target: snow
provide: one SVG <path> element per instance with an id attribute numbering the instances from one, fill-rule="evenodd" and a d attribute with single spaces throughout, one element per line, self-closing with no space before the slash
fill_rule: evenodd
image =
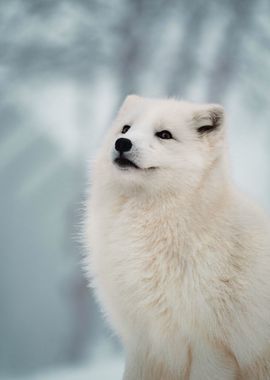
<path id="1" fill-rule="evenodd" d="M 50 371 L 40 372 L 36 374 L 24 377 L 11 377 L 1 376 L 0 379 L 3 380 L 63 380 L 108 380 L 110 379 L 117 380 L 122 378 L 124 367 L 123 358 L 120 356 L 115 356 L 105 360 L 101 360 L 91 364 L 85 363 L 83 365 L 75 367 L 68 367 L 56 369 Z"/>

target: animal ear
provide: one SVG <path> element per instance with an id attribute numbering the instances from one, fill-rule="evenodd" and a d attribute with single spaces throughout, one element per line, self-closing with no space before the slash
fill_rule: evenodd
<path id="1" fill-rule="evenodd" d="M 139 96 L 135 95 L 128 95 L 124 100 L 118 111 L 114 120 L 114 126 L 113 131 L 119 131 L 119 126 L 122 125 L 122 128 L 125 124 L 129 124 L 132 122 L 133 116 L 137 112 L 137 108 L 139 107 L 143 100 L 143 98 Z"/>
<path id="2" fill-rule="evenodd" d="M 121 108 L 120 106 L 120 111 L 121 113 L 126 111 L 132 107 L 136 107 L 142 100 L 142 98 L 140 96 L 133 94 L 127 96 L 122 104 Z"/>
<path id="3" fill-rule="evenodd" d="M 197 133 L 201 136 L 211 134 L 220 130 L 221 130 L 224 123 L 224 109 L 221 105 L 215 104 L 209 104 L 204 106 L 197 112 L 196 112 L 194 117 L 196 121 L 196 125 Z"/>

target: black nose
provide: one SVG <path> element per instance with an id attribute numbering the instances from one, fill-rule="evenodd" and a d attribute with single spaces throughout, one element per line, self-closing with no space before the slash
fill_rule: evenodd
<path id="1" fill-rule="evenodd" d="M 130 151 L 132 146 L 132 142 L 129 139 L 125 138 L 120 138 L 116 140 L 115 144 L 115 148 L 118 152 L 122 153 L 125 152 Z"/>

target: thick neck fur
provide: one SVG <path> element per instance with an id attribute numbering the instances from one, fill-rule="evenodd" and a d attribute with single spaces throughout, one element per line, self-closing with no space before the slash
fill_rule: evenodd
<path id="1" fill-rule="evenodd" d="M 187 226 L 194 228 L 208 224 L 218 215 L 224 212 L 230 201 L 231 196 L 230 191 L 231 187 L 228 179 L 225 160 L 222 156 L 211 163 L 209 167 L 206 169 L 197 186 L 189 192 L 182 193 L 176 188 L 164 189 L 161 191 L 151 192 L 141 189 L 135 189 L 131 192 L 124 189 L 114 189 L 110 188 L 110 192 L 109 196 L 113 202 L 118 204 L 120 208 L 132 205 L 131 209 L 140 212 L 148 213 L 150 223 L 151 221 L 150 214 L 161 221 L 169 218 L 171 222 L 177 215 L 177 221 L 182 222 Z"/>

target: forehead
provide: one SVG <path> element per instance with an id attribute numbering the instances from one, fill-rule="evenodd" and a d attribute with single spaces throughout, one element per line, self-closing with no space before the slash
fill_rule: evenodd
<path id="1" fill-rule="evenodd" d="M 164 126 L 169 125 L 172 127 L 180 126 L 191 122 L 194 116 L 196 108 L 192 103 L 185 102 L 172 99 L 159 100 L 153 99 L 141 99 L 138 103 L 130 107 L 127 111 L 127 115 L 130 121 L 129 122 L 133 124 L 138 125 L 144 124 L 149 126 L 158 125 Z"/>

